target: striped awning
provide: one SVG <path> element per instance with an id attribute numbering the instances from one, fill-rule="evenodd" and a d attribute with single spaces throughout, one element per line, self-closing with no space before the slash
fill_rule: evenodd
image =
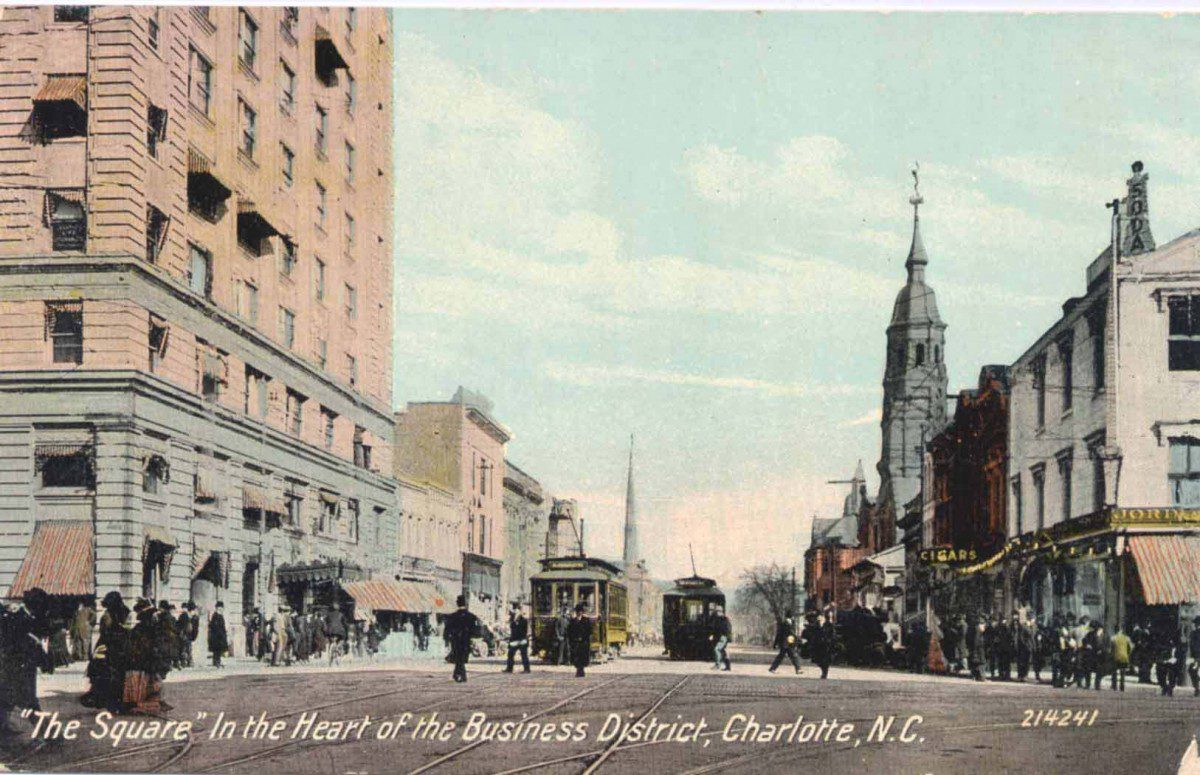
<path id="1" fill-rule="evenodd" d="M 51 595 L 80 596 L 94 596 L 94 535 L 92 522 L 83 520 L 51 520 L 37 523 L 28 549 L 9 591 L 9 597 L 18 598 L 30 589 L 39 588 Z"/>
<path id="2" fill-rule="evenodd" d="M 388 579 L 370 579 L 343 583 L 342 588 L 353 599 L 359 607 L 377 611 L 385 611 L 411 613 L 428 613 L 433 611 L 428 600 L 416 582 L 400 581 Z"/>
<path id="3" fill-rule="evenodd" d="M 143 533 L 145 542 L 150 543 L 157 543 L 161 544 L 165 547 L 175 548 L 178 544 L 168 529 L 162 526 L 148 523 L 143 525 Z"/>
<path id="4" fill-rule="evenodd" d="M 1170 535 L 1133 535 L 1128 537 L 1129 547 L 1136 563 L 1145 601 L 1148 605 L 1164 605 L 1200 601 L 1200 535 Z"/>
<path id="5" fill-rule="evenodd" d="M 46 82 L 32 100 L 36 103 L 65 102 L 74 104 L 83 110 L 87 111 L 87 91 L 86 76 L 81 74 L 53 74 L 48 76 Z"/>
<path id="6" fill-rule="evenodd" d="M 243 485 L 242 494 L 242 506 L 243 510 L 263 510 L 266 505 L 266 497 L 262 488 L 254 485 Z"/>
<path id="7" fill-rule="evenodd" d="M 216 174 L 213 162 L 202 153 L 194 148 L 188 147 L 188 164 L 189 186 L 196 184 L 202 187 L 206 194 L 220 201 L 230 198 L 233 192 Z"/>

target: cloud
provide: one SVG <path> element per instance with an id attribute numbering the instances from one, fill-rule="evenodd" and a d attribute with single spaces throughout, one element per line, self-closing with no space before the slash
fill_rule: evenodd
<path id="1" fill-rule="evenodd" d="M 878 424 L 882 419 L 882 408 L 878 407 L 861 416 L 841 423 L 841 427 L 853 427 Z"/>
<path id="2" fill-rule="evenodd" d="M 609 385 L 616 383 L 640 382 L 680 387 L 689 387 L 756 392 L 771 396 L 847 395 L 874 392 L 874 387 L 853 384 L 823 385 L 808 383 L 781 383 L 740 376 L 717 376 L 702 374 L 647 370 L 623 365 L 607 366 L 591 364 L 576 364 L 553 362 L 545 364 L 544 371 L 550 379 L 582 386 Z"/>

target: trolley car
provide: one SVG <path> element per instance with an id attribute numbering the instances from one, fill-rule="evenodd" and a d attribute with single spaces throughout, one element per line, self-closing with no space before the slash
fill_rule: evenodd
<path id="1" fill-rule="evenodd" d="M 556 621 L 565 610 L 571 616 L 577 605 L 584 604 L 585 614 L 593 621 L 591 647 L 593 656 L 606 657 L 619 653 L 627 638 L 627 589 L 619 580 L 621 572 L 619 568 L 605 560 L 587 557 L 560 557 L 540 560 L 542 571 L 531 576 L 531 596 L 533 603 L 532 632 L 532 651 L 543 659 L 554 660 L 558 652 Z"/>
<path id="2" fill-rule="evenodd" d="M 669 658 L 679 660 L 712 660 L 714 627 L 713 620 L 717 607 L 724 609 L 725 596 L 714 580 L 694 575 L 690 577 L 676 579 L 673 588 L 663 594 L 663 627 L 664 643 Z"/>

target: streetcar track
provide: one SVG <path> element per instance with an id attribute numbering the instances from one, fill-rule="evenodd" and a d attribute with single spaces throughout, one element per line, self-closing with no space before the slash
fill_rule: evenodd
<path id="1" fill-rule="evenodd" d="M 558 709 L 581 697 L 625 679 L 628 675 L 623 675 L 582 690 L 573 694 L 530 716 L 525 717 L 524 721 L 531 721 L 553 712 Z M 468 744 L 441 756 L 411 771 L 408 775 L 418 775 L 431 770 L 461 755 L 484 745 L 491 740 L 481 739 Z"/>
<path id="2" fill-rule="evenodd" d="M 598 770 L 624 740 L 629 732 L 627 726 L 610 745 L 606 747 L 596 759 L 585 768 L 582 775 L 591 775 Z M 685 676 L 659 697 L 647 710 L 638 717 L 634 724 L 638 724 L 642 722 L 673 694 L 692 678 L 690 674 Z"/>

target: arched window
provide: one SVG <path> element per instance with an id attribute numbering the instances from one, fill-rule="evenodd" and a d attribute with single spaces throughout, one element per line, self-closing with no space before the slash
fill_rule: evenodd
<path id="1" fill-rule="evenodd" d="M 922 342 L 915 345 L 915 365 L 919 366 L 924 364 L 925 360 L 925 346 Z"/>
<path id="2" fill-rule="evenodd" d="M 934 345 L 933 351 L 934 353 L 933 362 L 936 364 L 941 362 L 941 355 L 940 346 Z"/>

